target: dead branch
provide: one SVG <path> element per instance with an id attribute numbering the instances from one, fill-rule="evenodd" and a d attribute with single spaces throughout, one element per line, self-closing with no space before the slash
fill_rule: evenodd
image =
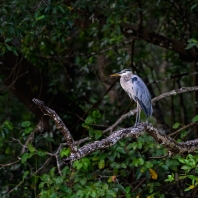
<path id="1" fill-rule="evenodd" d="M 96 141 L 92 143 L 86 145 L 80 148 L 77 153 L 73 153 L 67 158 L 63 160 L 66 162 L 71 162 L 82 158 L 95 151 L 104 149 L 108 148 L 112 146 L 122 139 L 123 139 L 127 137 L 132 137 L 136 138 L 144 133 L 146 124 L 144 123 L 142 123 L 137 126 L 119 130 L 113 133 L 108 137 L 100 141 Z"/>
<path id="2" fill-rule="evenodd" d="M 137 126 L 118 130 L 113 133 L 108 137 L 99 141 L 96 141 L 92 143 L 87 144 L 79 149 L 77 150 L 76 144 L 73 140 L 69 131 L 61 119 L 55 111 L 44 105 L 44 102 L 37 99 L 33 99 L 33 102 L 38 105 L 42 112 L 46 115 L 50 116 L 54 121 L 57 127 L 63 134 L 66 140 L 67 144 L 71 150 L 71 155 L 67 158 L 64 159 L 64 162 L 72 162 L 76 160 L 80 159 L 95 151 L 108 148 L 112 146 L 122 139 L 127 137 L 131 137 L 136 138 L 141 135 L 145 132 L 149 133 L 158 143 L 164 145 L 168 150 L 170 154 L 169 155 L 179 154 L 184 153 L 189 153 L 193 152 L 198 149 L 198 139 L 185 142 L 181 142 L 179 143 L 170 137 L 158 131 L 153 125 L 145 123 L 141 123 Z M 185 87 L 162 94 L 159 96 L 151 100 L 154 102 L 163 98 L 181 93 L 184 93 L 190 91 L 198 91 L 198 86 L 194 87 Z M 58 149 L 54 156 L 56 157 L 57 165 L 59 167 L 58 160 L 58 153 L 61 149 Z M 126 114 L 128 117 L 132 114 L 130 111 L 130 115 Z M 112 131 L 112 129 L 115 124 L 110 127 Z M 135 114 L 136 110 L 131 111 Z M 118 124 L 118 120 L 117 122 L 116 124 Z"/>
<path id="3" fill-rule="evenodd" d="M 195 87 L 183 87 L 179 89 L 170 91 L 171 92 L 164 93 L 152 99 L 152 103 L 156 101 L 160 100 L 167 97 L 183 93 L 188 92 L 194 91 L 198 91 L 198 86 L 193 86 Z M 131 116 L 135 115 L 136 111 L 137 113 L 137 108 L 133 110 L 132 110 L 127 113 L 123 115 L 112 125 L 103 131 L 105 133 L 109 131 L 112 132 L 115 127 L 125 119 Z"/>
<path id="4" fill-rule="evenodd" d="M 44 115 L 47 115 L 51 117 L 54 121 L 56 125 L 57 129 L 58 129 L 62 132 L 64 137 L 65 137 L 67 143 L 70 148 L 72 153 L 78 152 L 77 151 L 77 147 L 74 143 L 74 141 L 69 130 L 68 129 L 65 125 L 64 123 L 54 110 L 51 109 L 44 105 L 44 102 L 37 99 L 33 99 L 32 101 L 40 108 Z"/>
<path id="5" fill-rule="evenodd" d="M 95 151 L 108 148 L 112 146 L 120 140 L 125 138 L 127 137 L 131 137 L 136 138 L 141 135 L 145 132 L 149 133 L 158 143 L 163 145 L 164 146 L 168 149 L 169 156 L 177 154 L 187 153 L 191 153 L 198 149 L 198 139 L 185 142 L 176 142 L 175 140 L 164 134 L 159 132 L 156 128 L 153 127 L 153 125 L 149 124 L 143 122 L 138 125 L 139 126 L 127 128 L 126 129 L 118 130 L 108 137 L 100 141 L 96 141 L 92 143 L 86 145 L 80 148 L 77 153 L 75 153 L 71 154 L 68 158 L 64 159 L 64 162 L 68 163 L 82 158 Z"/>

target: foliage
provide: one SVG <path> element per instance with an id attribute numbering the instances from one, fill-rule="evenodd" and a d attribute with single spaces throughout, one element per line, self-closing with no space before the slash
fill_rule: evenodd
<path id="1" fill-rule="evenodd" d="M 70 155 L 70 149 L 61 143 L 65 143 L 64 137 L 52 122 L 46 119 L 37 107 L 33 106 L 32 98 L 38 98 L 42 100 L 59 114 L 72 134 L 75 140 L 80 140 L 86 137 L 90 137 L 92 141 L 98 141 L 110 134 L 102 132 L 118 120 L 121 116 L 135 107 L 135 103 L 130 100 L 120 87 L 117 79 L 110 78 L 110 74 L 125 68 L 130 68 L 146 82 L 153 98 L 165 92 L 183 87 L 197 86 L 197 50 L 198 46 L 197 21 L 197 1 L 155 1 L 151 0 L 145 1 L 94 1 L 81 0 L 67 1 L 56 1 L 46 0 L 42 1 L 12 0 L 0 1 L 0 53 L 1 57 L 0 64 L 0 93 L 0 197 L 59 197 L 158 197 L 171 197 L 191 195 L 195 194 L 198 182 L 197 175 L 197 154 L 158 159 L 154 157 L 164 156 L 168 151 L 162 145 L 158 145 L 147 133 L 136 139 L 127 138 L 119 142 L 107 150 L 99 150 L 69 165 L 63 164 L 62 158 Z M 161 100 L 153 105 L 154 109 L 153 118 L 149 120 L 161 131 L 169 135 L 176 131 L 174 138 L 178 141 L 185 141 L 197 138 L 197 132 L 198 110 L 197 105 L 198 97 L 196 93 L 185 93 Z M 123 22 L 140 28 L 139 32 L 131 37 L 125 37 L 122 26 Z M 164 36 L 175 44 L 178 40 L 182 42 L 177 51 L 170 46 L 166 49 L 157 39 L 161 38 L 165 42 Z M 125 128 L 133 125 L 135 119 L 131 116 L 115 126 Z M 153 44 L 140 33 L 144 30 L 149 31 L 149 36 L 155 35 Z M 194 59 L 187 59 L 190 53 Z M 146 119 L 142 113 L 141 120 Z M 181 190 L 184 185 L 186 190 Z M 83 142 L 80 147 L 87 142 Z"/>

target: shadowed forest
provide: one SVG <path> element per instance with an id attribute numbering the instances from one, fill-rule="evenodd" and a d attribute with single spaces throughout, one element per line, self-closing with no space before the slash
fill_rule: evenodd
<path id="1" fill-rule="evenodd" d="M 56 1 L 46 0 L 29 1 L 25 0 L 0 0 L 0 138 L 0 197 L 7 198 L 101 198 L 159 198 L 188 198 L 198 197 L 198 152 L 197 131 L 198 115 L 198 0 L 155 0 L 142 1 L 130 0 L 107 1 L 89 0 L 61 0 Z M 142 111 L 140 127 L 134 127 L 136 112 L 136 103 L 128 97 L 120 85 L 119 77 L 110 77 L 112 73 L 118 72 L 127 68 L 142 78 L 149 90 L 152 98 L 153 114 L 149 119 L 149 128 L 144 128 L 146 117 Z M 68 160 L 77 149 L 119 136 L 119 132 L 123 136 L 113 143 L 103 145 L 92 151 L 73 160 Z M 176 150 L 173 144 L 186 142 L 191 140 L 195 142 L 188 142 L 192 147 L 184 147 L 188 150 L 172 152 Z M 153 125 L 155 132 L 164 135 L 170 143 L 163 142 L 150 133 Z M 65 134 L 71 134 L 74 143 L 72 147 L 59 124 L 63 121 L 67 129 Z M 122 130 L 127 132 L 129 128 L 135 135 L 123 135 Z M 34 98 L 44 102 L 45 107 L 41 107 L 44 103 L 38 103 Z M 63 119 L 58 123 L 59 118 Z"/>

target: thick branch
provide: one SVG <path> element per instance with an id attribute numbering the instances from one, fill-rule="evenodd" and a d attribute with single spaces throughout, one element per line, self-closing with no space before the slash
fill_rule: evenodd
<path id="1" fill-rule="evenodd" d="M 184 142 L 176 142 L 175 140 L 168 136 L 162 133 L 161 133 L 155 128 L 150 124 L 147 127 L 146 132 L 148 132 L 158 143 L 163 145 L 173 154 L 191 153 L 197 150 L 198 148 L 198 139 L 193 140 Z"/>
<path id="2" fill-rule="evenodd" d="M 44 102 L 34 98 L 32 101 L 40 108 L 44 115 L 47 115 L 51 117 L 54 121 L 56 125 L 57 129 L 58 129 L 62 132 L 64 137 L 65 137 L 66 141 L 67 142 L 69 147 L 70 147 L 72 153 L 73 153 L 77 152 L 77 148 L 72 137 L 70 132 L 61 119 L 54 110 L 51 109 L 46 106 L 45 106 Z"/>
<path id="3" fill-rule="evenodd" d="M 132 137 L 136 138 L 144 133 L 146 124 L 144 123 L 142 123 L 137 126 L 119 130 L 113 133 L 108 137 L 100 141 L 96 141 L 92 143 L 86 145 L 80 148 L 77 153 L 72 154 L 67 158 L 63 160 L 66 162 L 71 162 L 82 158 L 95 151 L 108 148 L 112 146 L 122 139 L 126 138 L 127 137 Z"/>
<path id="4" fill-rule="evenodd" d="M 131 127 L 126 129 L 118 130 L 108 137 L 100 141 L 96 141 L 92 143 L 86 145 L 80 148 L 77 153 L 71 154 L 68 158 L 64 159 L 64 162 L 68 163 L 82 158 L 95 151 L 108 148 L 112 146 L 118 142 L 118 141 L 127 137 L 131 137 L 136 138 L 144 133 L 144 131 L 150 134 L 158 143 L 163 145 L 168 149 L 171 154 L 171 155 L 178 154 L 187 153 L 191 153 L 198 149 L 198 139 L 185 142 L 176 142 L 175 140 L 168 136 L 160 132 L 150 124 L 144 123 L 140 123 L 139 125 L 135 127 Z"/>
<path id="5" fill-rule="evenodd" d="M 122 23 L 121 26 L 123 34 L 127 37 L 131 37 L 132 38 L 137 37 L 142 39 L 148 42 L 162 47 L 171 50 L 173 50 L 179 53 L 182 60 L 189 62 L 191 62 L 195 60 L 197 61 L 198 59 L 198 53 L 192 48 L 188 50 L 185 49 L 186 45 L 186 44 L 181 41 L 163 36 L 163 35 L 150 31 L 142 27 L 136 26 L 126 23 Z"/>
<path id="6" fill-rule="evenodd" d="M 168 149 L 170 153 L 174 154 L 189 153 L 193 152 L 198 149 L 198 139 L 190 141 L 184 142 L 177 142 L 170 137 L 160 132 L 150 124 L 145 123 L 141 123 L 137 126 L 119 130 L 113 133 L 108 137 L 100 141 L 96 141 L 92 143 L 86 145 L 77 150 L 76 144 L 74 142 L 69 131 L 63 122 L 60 118 L 56 113 L 56 112 L 49 108 L 45 106 L 43 102 L 37 99 L 33 99 L 33 102 L 38 105 L 42 112 L 46 115 L 52 117 L 58 129 L 60 129 L 64 136 L 72 152 L 70 156 L 64 159 L 64 162 L 71 162 L 82 158 L 95 151 L 108 148 L 112 146 L 122 139 L 127 137 L 131 137 L 136 138 L 141 135 L 145 132 L 149 133 L 157 142 L 164 145 Z M 159 100 L 168 96 L 175 95 L 180 93 L 184 93 L 190 91 L 197 91 L 198 87 L 184 87 L 167 93 L 165 93 L 153 99 L 152 98 L 152 102 Z M 111 131 L 112 129 L 114 127 L 111 127 Z M 135 110 L 132 111 L 135 113 Z"/>

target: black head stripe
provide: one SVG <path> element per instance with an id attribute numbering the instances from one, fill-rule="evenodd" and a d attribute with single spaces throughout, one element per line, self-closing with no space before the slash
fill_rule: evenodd
<path id="1" fill-rule="evenodd" d="M 131 72 L 131 70 L 129 69 L 125 69 L 123 70 L 119 73 L 124 73 L 128 71 Z"/>

